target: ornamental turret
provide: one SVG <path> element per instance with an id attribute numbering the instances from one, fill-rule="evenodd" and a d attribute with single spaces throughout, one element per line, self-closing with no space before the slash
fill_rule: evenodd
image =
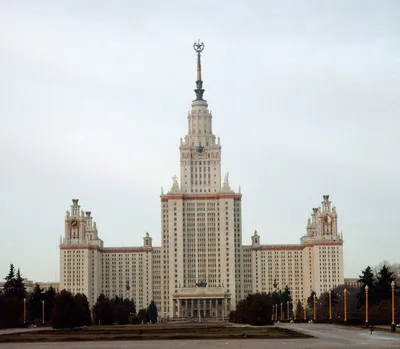
<path id="1" fill-rule="evenodd" d="M 331 205 L 331 201 L 329 199 L 329 195 L 323 195 L 323 200 L 320 207 L 314 208 L 310 218 L 308 219 L 306 228 L 307 232 L 306 236 L 308 240 L 341 240 L 340 234 L 338 234 L 337 225 L 337 216 L 336 207 Z"/>

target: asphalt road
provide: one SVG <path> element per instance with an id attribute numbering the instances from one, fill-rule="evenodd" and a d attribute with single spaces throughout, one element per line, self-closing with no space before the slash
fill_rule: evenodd
<path id="1" fill-rule="evenodd" d="M 48 349 L 52 348 L 63 349 L 101 349 L 105 348 L 120 349 L 124 349 L 128 348 L 139 349 L 193 348 L 198 349 L 216 349 L 220 348 L 239 349 L 279 348 L 280 349 L 306 349 L 323 348 L 327 349 L 358 348 L 371 348 L 400 349 L 400 334 L 395 334 L 376 331 L 372 334 L 367 330 L 319 324 L 281 324 L 280 326 L 311 334 L 318 338 L 308 339 L 266 340 L 249 339 L 235 340 L 174 340 L 166 341 L 162 340 L 148 341 L 81 342 L 43 343 L 21 343 L 9 344 L 11 343 L 0 344 L 0 349 L 6 348 L 13 349 Z"/>

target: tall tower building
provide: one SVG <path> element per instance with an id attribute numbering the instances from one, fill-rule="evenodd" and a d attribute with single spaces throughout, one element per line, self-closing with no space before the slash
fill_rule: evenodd
<path id="1" fill-rule="evenodd" d="M 180 183 L 175 175 L 171 190 L 166 194 L 161 194 L 163 269 L 165 274 L 163 289 L 162 306 L 170 315 L 193 316 L 203 313 L 207 316 L 221 317 L 234 307 L 241 291 L 241 194 L 233 191 L 230 186 L 227 172 L 221 185 L 221 149 L 220 140 L 213 134 L 212 123 L 212 115 L 208 108 L 208 103 L 203 97 L 204 93 L 202 77 L 201 54 L 205 45 L 199 41 L 193 45 L 197 55 L 197 76 L 195 93 L 196 97 L 192 102 L 191 109 L 188 114 L 188 130 L 180 145 Z"/>
<path id="2" fill-rule="evenodd" d="M 195 93 L 188 116 L 188 132 L 180 142 L 180 178 L 174 175 L 171 189 L 166 193 L 161 192 L 161 247 L 153 246 L 150 234 L 145 234 L 142 246 L 105 247 L 98 234 L 98 230 L 90 212 L 81 210 L 76 198 L 65 218 L 65 232 L 60 243 L 60 289 L 87 294 L 90 305 L 94 305 L 100 293 L 110 297 L 118 296 L 134 299 L 138 309 L 146 308 L 152 299 L 157 305 L 161 317 L 201 317 L 220 318 L 228 316 L 229 311 L 235 309 L 236 303 L 251 293 L 283 290 L 287 285 L 295 301 L 304 301 L 314 290 L 318 295 L 344 283 L 343 260 L 343 234 L 338 232 L 336 207 L 332 206 L 328 195 L 324 195 L 321 206 L 314 208 L 299 244 L 281 245 L 262 244 L 262 234 L 255 231 L 250 244 L 242 245 L 241 193 L 233 191 L 230 186 L 228 172 L 222 179 L 221 162 L 221 146 L 219 138 L 214 135 L 212 125 L 212 115 L 204 98 L 201 61 L 204 44 L 199 41 L 193 45 L 197 58 L 197 75 Z"/>

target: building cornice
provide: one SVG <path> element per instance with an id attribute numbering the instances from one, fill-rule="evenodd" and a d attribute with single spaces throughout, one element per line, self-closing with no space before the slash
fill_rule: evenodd
<path id="1" fill-rule="evenodd" d="M 153 249 L 158 247 L 149 248 L 141 247 L 113 247 L 101 248 L 97 246 L 79 245 L 60 245 L 60 250 L 89 250 L 98 251 L 105 254 L 110 253 L 146 253 L 153 252 Z"/>
<path id="2" fill-rule="evenodd" d="M 300 251 L 304 249 L 309 247 L 324 246 L 341 246 L 344 244 L 341 242 L 332 242 L 326 241 L 328 242 L 320 242 L 310 243 L 302 245 L 298 244 L 288 245 L 263 245 L 259 247 L 253 247 L 252 250 L 257 251 L 288 251 L 295 250 Z M 249 247 L 247 246 L 242 246 L 245 247 Z"/>
<path id="3" fill-rule="evenodd" d="M 169 194 L 161 195 L 160 197 L 162 202 L 166 202 L 169 200 L 192 200 L 196 201 L 209 200 L 229 199 L 233 199 L 239 201 L 240 201 L 242 197 L 242 194 L 238 193 L 224 193 L 208 194 L 204 194 L 202 195 L 197 193 L 195 194 Z"/>

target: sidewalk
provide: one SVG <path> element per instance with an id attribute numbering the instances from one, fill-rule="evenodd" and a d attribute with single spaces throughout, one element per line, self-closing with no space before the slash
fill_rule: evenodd
<path id="1" fill-rule="evenodd" d="M 20 333 L 28 332 L 41 331 L 52 330 L 52 328 L 50 327 L 37 327 L 35 328 L 23 328 L 5 329 L 0 329 L 0 335 Z"/>

